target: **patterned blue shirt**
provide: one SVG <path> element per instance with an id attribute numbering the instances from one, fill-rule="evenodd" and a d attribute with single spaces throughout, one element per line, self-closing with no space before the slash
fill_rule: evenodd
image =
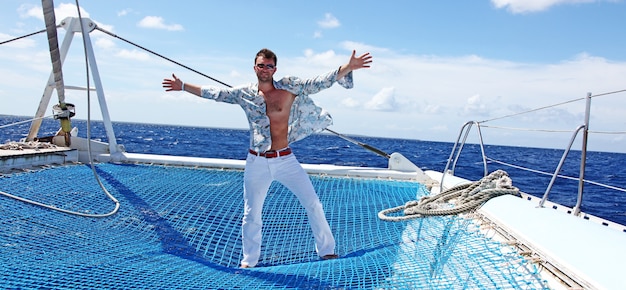
<path id="1" fill-rule="evenodd" d="M 313 94 L 330 87 L 336 82 L 345 88 L 349 89 L 353 87 L 353 76 L 351 72 L 341 79 L 337 80 L 338 69 L 310 79 L 302 79 L 291 76 L 287 76 L 277 81 L 273 81 L 275 88 L 288 91 L 296 96 L 290 111 L 288 130 L 288 140 L 290 144 L 322 130 L 332 124 L 332 119 L 328 112 L 316 105 L 308 95 Z M 201 91 L 201 96 L 215 101 L 240 105 L 246 114 L 250 129 L 250 148 L 258 152 L 264 152 L 271 148 L 270 122 L 266 114 L 266 104 L 263 97 L 259 94 L 257 82 L 251 84 L 230 88 L 219 88 L 211 86 L 202 86 Z"/>

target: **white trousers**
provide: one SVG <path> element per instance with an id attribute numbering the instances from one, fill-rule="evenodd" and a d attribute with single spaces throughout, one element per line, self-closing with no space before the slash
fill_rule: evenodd
<path id="1" fill-rule="evenodd" d="M 273 158 L 269 158 L 248 154 L 244 174 L 244 213 L 242 226 L 243 254 L 242 265 L 253 267 L 257 264 L 260 257 L 262 237 L 262 208 L 269 188 L 273 180 L 278 181 L 295 194 L 306 211 L 316 244 L 316 251 L 320 257 L 334 253 L 335 241 L 324 213 L 322 205 L 314 189 L 309 177 L 293 154 Z"/>

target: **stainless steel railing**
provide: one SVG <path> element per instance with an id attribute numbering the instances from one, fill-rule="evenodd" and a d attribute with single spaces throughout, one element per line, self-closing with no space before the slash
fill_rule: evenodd
<path id="1" fill-rule="evenodd" d="M 550 173 L 543 173 L 552 176 L 540 202 L 539 206 L 543 206 L 547 200 L 555 182 L 558 177 L 564 177 L 560 173 L 568 155 L 571 151 L 575 140 L 582 132 L 582 139 L 580 165 L 578 180 L 578 192 L 576 200 L 576 204 L 573 209 L 573 215 L 580 215 L 583 198 L 584 188 L 585 182 L 589 182 L 585 178 L 585 173 L 587 154 L 587 147 L 589 132 L 589 123 L 591 108 L 591 100 L 594 96 L 589 93 L 585 98 L 585 111 L 583 124 L 577 126 L 572 135 L 554 172 Z M 460 157 L 472 129 L 475 127 L 481 152 L 482 166 L 484 171 L 483 176 L 489 175 L 488 165 L 488 161 L 497 161 L 486 156 L 483 134 L 481 128 L 483 123 L 496 119 L 493 119 L 485 121 L 468 121 L 462 126 L 446 164 L 442 177 L 441 184 L 442 184 L 447 174 L 454 175 L 455 170 Z M 497 162 L 501 164 L 532 171 L 534 170 L 513 165 L 502 162 Z M 626 190 L 592 182 L 594 184 L 620 190 Z M 607 94 L 626 92 L 626 90 L 608 93 Z M 600 94 L 595 96 L 607 95 L 605 94 Z M 523 114 L 527 112 L 523 112 L 515 115 Z M 504 116 L 509 117 L 514 115 Z M 530 110 L 529 112 L 537 110 Z"/>

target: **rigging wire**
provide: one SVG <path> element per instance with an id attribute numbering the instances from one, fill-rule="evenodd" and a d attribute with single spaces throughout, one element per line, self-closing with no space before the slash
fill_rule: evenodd
<path id="1" fill-rule="evenodd" d="M 567 104 L 583 100 L 586 98 L 578 98 L 555 104 L 550 105 L 515 113 L 489 119 L 477 122 L 481 127 L 510 130 L 521 131 L 533 131 L 540 132 L 561 133 L 565 133 L 572 132 L 572 130 L 560 130 L 540 129 L 518 128 L 506 127 L 490 125 L 482 125 L 485 123 L 493 121 L 517 116 L 538 111 Z M 621 90 L 619 90 L 596 94 L 594 95 L 590 95 L 589 98 L 593 98 L 626 92 L 626 88 Z M 626 134 L 626 131 L 599 131 L 589 130 L 586 132 L 597 134 L 618 134 L 616 135 Z"/>
<path id="2" fill-rule="evenodd" d="M 531 172 L 538 174 L 549 176 L 553 176 L 555 174 L 539 170 L 532 169 L 525 167 L 509 163 L 502 161 L 486 156 L 486 159 L 489 161 L 520 170 Z M 626 189 L 593 181 L 585 179 L 583 179 L 584 182 L 598 186 L 619 191 L 626 192 Z M 560 174 L 557 174 L 557 177 L 570 180 L 576 181 L 580 180 L 578 178 Z"/>
<path id="3" fill-rule="evenodd" d="M 148 52 L 161 58 L 180 66 L 198 74 L 216 82 L 225 86 L 232 89 L 232 86 L 201 72 L 183 64 L 169 58 L 153 51 L 135 43 L 121 37 L 97 26 L 94 28 L 115 38 L 119 39 L 138 48 Z M 346 140 L 360 146 L 365 149 L 369 150 L 376 154 L 387 158 L 391 158 L 390 155 L 381 150 L 370 145 L 359 142 L 355 140 L 344 135 L 327 128 L 324 129 L 330 132 L 345 140 Z"/>
<path id="4" fill-rule="evenodd" d="M 49 115 L 47 116 L 39 117 L 25 120 L 3 125 L 0 125 L 0 129 L 7 128 L 13 126 L 14 126 L 25 123 L 31 122 L 35 120 L 38 120 L 48 118 L 53 116 L 54 115 Z"/>
<path id="5" fill-rule="evenodd" d="M 4 41 L 0 42 L 0 46 L 1 45 L 24 38 L 32 36 L 37 34 L 42 33 L 47 31 L 47 29 L 42 29 L 42 30 L 28 34 L 18 37 Z M 62 27 L 59 25 L 57 25 L 57 28 Z"/>
<path id="6" fill-rule="evenodd" d="M 481 121 L 477 122 L 480 123 L 490 122 L 492 121 L 507 118 L 516 116 L 529 113 L 546 109 L 578 101 L 586 99 L 584 97 L 583 98 L 579 98 L 555 104 L 537 108 L 521 112 L 516 113 L 494 118 Z"/>
<path id="7" fill-rule="evenodd" d="M 335 134 L 341 138 L 354 144 L 358 145 L 371 151 L 379 155 L 388 159 L 392 158 L 391 157 L 390 155 L 386 153 L 381 150 L 364 143 L 358 141 L 338 133 L 330 129 L 326 128 L 324 128 L 328 131 Z"/>
<path id="8" fill-rule="evenodd" d="M 119 39 L 138 48 L 139 48 L 148 52 L 164 59 L 180 66 L 198 74 L 210 79 L 218 83 L 228 87 L 230 88 L 231 86 L 223 82 L 203 73 L 185 65 L 169 58 L 164 56 L 149 49 L 132 42 L 117 35 L 103 29 L 97 26 L 94 28 L 115 38 Z"/>
<path id="9" fill-rule="evenodd" d="M 513 127 L 497 126 L 489 125 L 481 125 L 480 124 L 481 128 L 485 128 L 500 129 L 514 131 L 530 131 L 537 132 L 558 133 L 571 133 L 575 130 L 564 130 L 542 129 L 525 128 Z M 604 131 L 588 130 L 589 133 L 600 134 L 613 134 L 617 135 L 626 134 L 626 131 Z"/>
<path id="10" fill-rule="evenodd" d="M 481 128 L 487 128 L 502 129 L 506 130 L 527 131 L 541 132 L 558 133 L 570 133 L 574 131 L 572 130 L 558 130 L 542 129 L 522 128 L 507 127 L 501 126 L 485 125 L 481 125 Z"/>
<path id="11" fill-rule="evenodd" d="M 594 95 L 591 95 L 590 98 L 601 97 L 599 96 L 604 96 L 608 95 L 613 94 L 624 92 L 626 92 L 626 89 L 622 89 L 624 90 L 619 90 L 610 92 L 602 93 Z"/>
<path id="12" fill-rule="evenodd" d="M 477 122 L 480 123 L 484 123 L 516 116 L 525 114 L 542 110 L 563 105 L 583 100 L 585 99 L 585 97 L 581 97 L 563 102 L 545 106 L 516 113 L 510 114 L 481 121 Z M 603 93 L 598 94 L 589 96 L 590 98 L 594 98 L 597 97 L 626 92 L 626 89 L 622 89 L 624 90 L 619 90 Z"/>

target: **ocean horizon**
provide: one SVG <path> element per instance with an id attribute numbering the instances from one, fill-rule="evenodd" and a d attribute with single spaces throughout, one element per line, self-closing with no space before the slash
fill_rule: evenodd
<path id="1" fill-rule="evenodd" d="M 245 129 L 235 129 L 124 122 L 113 122 L 117 143 L 123 145 L 127 152 L 164 155 L 245 160 L 249 141 L 249 132 Z M 514 185 L 524 192 L 539 197 L 543 195 L 554 171 L 563 154 L 563 149 L 557 149 L 492 145 L 484 145 L 485 152 L 490 158 L 518 166 L 549 173 L 550 175 L 540 174 L 489 162 L 488 167 L 489 172 L 501 169 L 509 173 Z M 387 168 L 387 159 L 331 133 L 326 132 L 312 135 L 291 145 L 299 161 L 306 164 L 327 164 L 349 166 Z M 357 135 L 345 135 L 355 140 L 381 150 L 389 154 L 399 152 L 423 170 L 443 171 L 455 143 Z M 582 211 L 626 226 L 626 204 L 624 192 L 585 183 Z M 626 153 L 591 151 L 587 154 L 587 167 L 584 179 L 619 188 L 626 188 L 626 169 L 620 164 L 626 164 Z M 466 144 L 455 169 L 455 175 L 472 180 L 478 180 L 483 177 L 482 155 L 478 144 Z M 570 207 L 576 204 L 578 180 L 558 178 L 549 195 L 549 200 Z M 21 140 L 27 136 L 31 122 L 24 123 L 0 129 L 0 143 Z M 560 174 L 575 178 L 579 176 L 581 154 L 580 150 L 572 150 L 568 155 Z M 44 119 L 38 137 L 53 136 L 58 131 L 58 120 Z M 91 139 L 107 142 L 102 121 L 91 121 Z M 23 116 L 0 115 L 0 127 L 30 119 Z M 87 121 L 72 119 L 72 125 L 78 128 L 79 137 L 87 137 Z"/>

